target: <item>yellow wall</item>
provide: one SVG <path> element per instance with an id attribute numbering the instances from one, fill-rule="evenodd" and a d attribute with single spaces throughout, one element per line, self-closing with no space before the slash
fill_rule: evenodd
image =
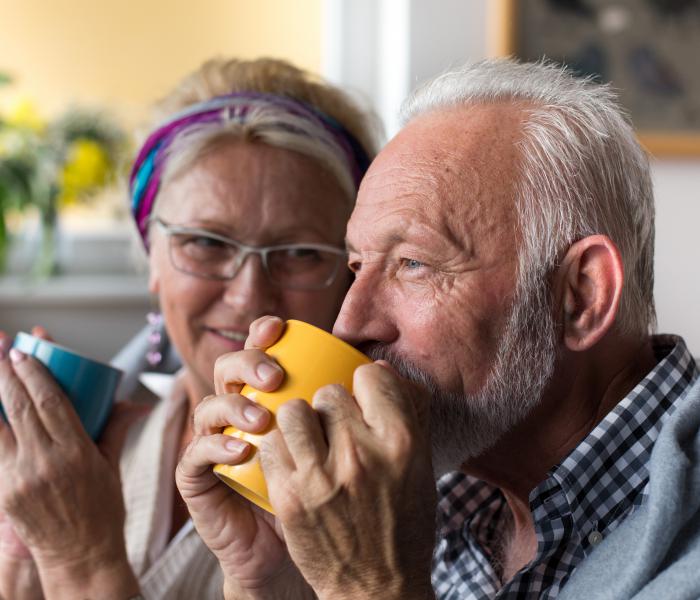
<path id="1" fill-rule="evenodd" d="M 321 24 L 321 0 L 0 0 L 0 69 L 13 75 L 17 84 L 0 90 L 0 101 L 6 106 L 20 95 L 32 97 L 45 115 L 54 114 L 68 103 L 106 105 L 131 123 L 144 113 L 145 108 L 164 93 L 185 74 L 214 55 L 248 57 L 264 55 L 282 57 L 315 71 L 320 68 Z"/>

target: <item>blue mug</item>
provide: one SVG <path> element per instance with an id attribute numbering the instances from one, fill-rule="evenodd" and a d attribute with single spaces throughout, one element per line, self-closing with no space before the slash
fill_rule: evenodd
<path id="1" fill-rule="evenodd" d="M 98 439 L 109 417 L 113 404 L 115 392 L 122 376 L 122 371 L 111 366 L 80 355 L 61 346 L 20 331 L 16 336 L 13 347 L 28 355 L 32 356 L 46 367 L 71 401 L 85 429 L 93 440 Z"/>

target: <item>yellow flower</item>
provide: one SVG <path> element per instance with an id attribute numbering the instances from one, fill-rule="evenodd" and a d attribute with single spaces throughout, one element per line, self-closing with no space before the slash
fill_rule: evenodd
<path id="1" fill-rule="evenodd" d="M 20 97 L 12 104 L 7 113 L 5 119 L 8 125 L 16 127 L 29 129 L 38 132 L 43 131 L 46 125 L 45 121 L 41 117 L 34 103 L 26 97 Z"/>
<path id="2" fill-rule="evenodd" d="M 99 143 L 91 139 L 79 138 L 72 143 L 68 152 L 68 158 L 59 177 L 59 184 L 61 191 L 59 202 L 66 204 L 73 204 L 82 197 L 95 191 L 107 183 L 111 174 L 111 165 L 106 151 Z"/>

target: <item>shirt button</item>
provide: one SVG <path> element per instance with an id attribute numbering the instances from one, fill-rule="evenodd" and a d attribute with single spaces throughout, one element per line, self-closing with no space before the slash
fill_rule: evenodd
<path id="1" fill-rule="evenodd" d="M 595 530 L 594 530 L 588 535 L 588 540 L 591 546 L 595 546 L 599 544 L 603 541 L 603 536 L 599 531 Z"/>

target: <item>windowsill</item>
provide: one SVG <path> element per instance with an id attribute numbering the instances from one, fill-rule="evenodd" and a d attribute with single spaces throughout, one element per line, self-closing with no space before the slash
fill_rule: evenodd
<path id="1" fill-rule="evenodd" d="M 106 275 L 88 274 L 64 274 L 41 280 L 34 280 L 26 276 L 10 275 L 0 278 L 0 307 L 21 304 L 28 307 L 63 306 L 80 307 L 113 306 L 139 306 L 144 304 L 144 300 L 148 298 L 146 275 L 126 274 L 110 274 Z"/>
<path id="2" fill-rule="evenodd" d="M 137 259 L 141 250 L 135 242 L 132 228 L 123 224 L 116 224 L 110 231 L 59 231 L 56 253 L 59 274 L 45 279 L 34 278 L 30 273 L 39 243 L 37 231 L 28 230 L 15 239 L 11 247 L 6 273 L 0 277 L 0 307 L 14 306 L 40 307 L 57 306 L 88 307 L 111 306 L 139 307 L 148 299 L 147 278 L 142 260 Z"/>

